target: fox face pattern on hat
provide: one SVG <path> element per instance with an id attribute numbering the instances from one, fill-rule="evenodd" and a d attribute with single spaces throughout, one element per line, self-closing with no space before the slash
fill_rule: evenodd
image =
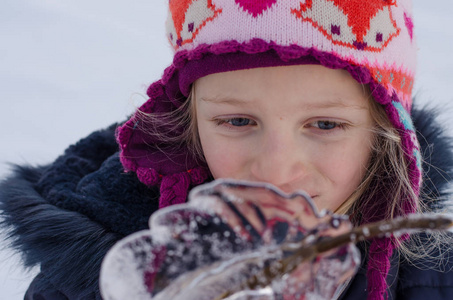
<path id="1" fill-rule="evenodd" d="M 347 61 L 367 67 L 375 79 L 387 87 L 390 93 L 396 91 L 406 110 L 411 106 L 411 93 L 414 81 L 416 56 L 416 46 L 413 36 L 412 7 L 410 1 L 372 0 L 368 1 L 356 0 L 318 0 L 294 1 L 272 0 L 190 0 L 178 1 L 172 0 L 166 25 L 168 38 L 176 52 L 184 50 L 192 50 L 203 44 L 211 44 L 230 40 L 244 42 L 257 38 L 284 46 L 296 45 L 306 48 L 313 48 L 331 53 Z"/>

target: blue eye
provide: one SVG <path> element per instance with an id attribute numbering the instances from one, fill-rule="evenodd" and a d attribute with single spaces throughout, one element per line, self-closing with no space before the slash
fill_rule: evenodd
<path id="1" fill-rule="evenodd" d="M 249 125 L 251 120 L 247 118 L 233 118 L 227 121 L 227 122 L 234 126 L 240 127 Z"/>
<path id="2" fill-rule="evenodd" d="M 318 121 L 314 123 L 317 125 L 315 126 L 322 130 L 330 130 L 335 128 L 341 125 L 336 122 L 328 121 Z"/>

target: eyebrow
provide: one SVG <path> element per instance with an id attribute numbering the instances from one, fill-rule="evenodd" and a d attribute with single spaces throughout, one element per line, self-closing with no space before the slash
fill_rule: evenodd
<path id="1" fill-rule="evenodd" d="M 200 99 L 206 102 L 208 102 L 218 104 L 240 105 L 243 106 L 248 104 L 252 101 L 248 101 L 235 98 L 225 97 L 221 97 L 209 98 L 201 97 Z"/>
<path id="2" fill-rule="evenodd" d="M 316 109 L 339 108 L 349 109 L 350 108 L 361 110 L 367 110 L 368 108 L 364 105 L 352 105 L 345 103 L 339 97 L 338 100 L 330 101 L 326 103 L 311 103 L 303 105 L 303 109 L 307 110 Z M 236 105 L 241 106 L 250 105 L 251 101 L 243 100 L 235 98 L 226 97 L 222 97 L 208 98 L 201 97 L 200 99 L 207 102 L 218 104 L 223 104 Z M 369 100 L 364 100 L 367 101 Z"/>
<path id="3" fill-rule="evenodd" d="M 308 104 L 303 107 L 308 110 L 310 109 L 314 109 L 333 108 L 350 108 L 362 110 L 366 110 L 369 108 L 365 105 L 354 105 L 345 103 L 341 101 L 341 99 L 338 101 L 330 101 L 326 103 L 320 103 Z M 367 101 L 369 100 L 364 100 Z"/>

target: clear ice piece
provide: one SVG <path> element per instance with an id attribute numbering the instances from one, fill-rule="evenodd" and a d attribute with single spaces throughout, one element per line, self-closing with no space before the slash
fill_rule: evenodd
<path id="1" fill-rule="evenodd" d="M 332 299 L 337 291 L 355 274 L 360 261 L 358 250 L 352 243 L 321 253 L 316 253 L 314 246 L 319 240 L 350 231 L 351 225 L 346 217 L 335 215 L 327 211 L 318 212 L 313 202 L 307 194 L 302 191 L 287 195 L 270 184 L 228 180 L 218 180 L 192 189 L 189 198 L 189 202 L 159 210 L 150 217 L 150 228 L 127 237 L 116 244 L 106 255 L 101 269 L 100 286 L 104 300 L 129 299 L 231 299 L 286 299 Z"/>

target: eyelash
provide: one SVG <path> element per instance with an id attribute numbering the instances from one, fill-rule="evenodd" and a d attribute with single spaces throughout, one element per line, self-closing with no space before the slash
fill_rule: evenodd
<path id="1" fill-rule="evenodd" d="M 310 123 L 306 126 L 312 127 L 319 130 L 327 132 L 330 131 L 337 129 L 345 130 L 349 128 L 349 124 L 342 122 L 335 121 L 329 120 L 317 120 L 315 121 Z M 333 128 L 329 129 L 325 129 L 319 128 L 319 122 L 320 123 L 326 123 L 333 124 L 334 126 Z M 317 124 L 318 126 L 314 125 L 312 124 Z"/>
<path id="2" fill-rule="evenodd" d="M 252 120 L 252 119 L 240 117 L 234 117 L 236 118 L 220 119 L 216 119 L 214 120 L 216 125 L 218 126 L 225 125 L 235 128 L 237 128 L 255 125 L 257 123 Z M 245 120 L 249 121 L 248 124 L 243 125 L 241 126 L 233 125 L 232 122 L 236 120 L 240 120 L 244 121 Z M 250 124 L 250 123 L 254 123 L 255 124 Z"/>

